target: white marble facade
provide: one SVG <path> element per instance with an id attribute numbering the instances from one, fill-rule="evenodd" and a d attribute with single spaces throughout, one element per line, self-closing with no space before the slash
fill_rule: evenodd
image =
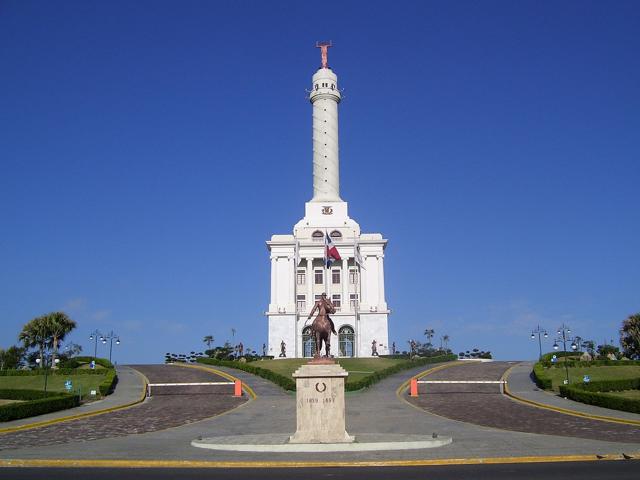
<path id="1" fill-rule="evenodd" d="M 390 354 L 388 342 L 388 309 L 385 297 L 384 280 L 384 252 L 387 242 L 380 234 L 361 234 L 359 225 L 348 216 L 348 205 L 339 196 L 338 105 L 340 98 L 336 75 L 327 67 L 322 67 L 314 74 L 310 100 L 313 105 L 313 176 L 314 196 L 305 206 L 305 217 L 294 226 L 293 235 L 274 235 L 267 243 L 271 261 L 271 293 L 267 314 L 269 327 L 268 354 L 280 358 L 281 342 L 285 341 L 287 358 L 311 356 L 311 342 L 304 329 L 312 323 L 307 317 L 317 297 L 324 292 L 339 307 L 332 317 L 338 334 L 331 337 L 331 354 L 337 357 L 372 357 L 372 343 L 375 339 L 378 355 Z M 342 258 L 328 269 L 324 267 L 324 233 L 329 233 Z M 354 258 L 354 246 L 357 242 L 365 268 L 358 267 Z"/>

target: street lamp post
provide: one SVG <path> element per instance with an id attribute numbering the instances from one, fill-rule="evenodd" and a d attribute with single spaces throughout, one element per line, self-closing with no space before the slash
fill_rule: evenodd
<path id="1" fill-rule="evenodd" d="M 565 371 L 565 379 L 564 384 L 567 385 L 569 384 L 569 377 L 567 361 L 567 355 L 566 357 L 567 350 L 566 348 L 567 342 L 571 342 L 571 347 L 572 351 L 576 351 L 578 347 L 575 342 L 575 338 L 570 338 L 568 336 L 571 332 L 570 328 L 563 323 L 558 329 L 557 332 L 558 336 L 554 343 L 553 348 L 557 351 L 559 348 L 558 341 L 563 341 L 563 350 L 565 353 L 564 359 Z"/>
<path id="2" fill-rule="evenodd" d="M 47 365 L 52 362 L 51 361 L 52 355 L 50 354 L 45 353 L 44 355 L 43 353 L 44 366 L 43 364 L 44 370 L 44 389 L 45 393 L 47 391 L 48 375 L 48 370 L 50 366 L 51 365 Z M 59 358 L 55 358 L 54 362 L 56 366 L 58 365 L 60 361 Z M 38 358 L 34 361 L 39 365 L 42 359 Z"/>
<path id="3" fill-rule="evenodd" d="M 112 351 L 114 338 L 116 341 L 116 345 L 120 345 L 120 340 L 119 335 L 113 332 L 113 329 L 110 333 L 103 337 L 103 343 L 106 343 L 107 338 L 110 342 L 109 355 L 109 362 L 113 361 L 112 360 Z"/>
<path id="4" fill-rule="evenodd" d="M 542 328 L 538 324 L 537 328 L 532 331 L 531 335 L 531 339 L 534 339 L 536 335 L 537 334 L 539 342 L 539 360 L 542 360 L 541 336 L 541 334 L 544 338 L 548 338 L 548 334 L 546 330 Z"/>
<path id="5" fill-rule="evenodd" d="M 89 339 L 94 341 L 94 362 L 97 357 L 97 348 L 98 338 L 105 343 L 103 335 L 96 329 L 90 335 Z"/>

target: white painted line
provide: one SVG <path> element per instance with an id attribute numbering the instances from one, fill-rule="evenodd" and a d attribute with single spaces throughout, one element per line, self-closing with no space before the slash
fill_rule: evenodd
<path id="1" fill-rule="evenodd" d="M 234 385 L 236 382 L 200 382 L 198 383 L 153 383 L 147 384 L 151 387 L 162 386 L 192 386 L 215 385 Z"/>

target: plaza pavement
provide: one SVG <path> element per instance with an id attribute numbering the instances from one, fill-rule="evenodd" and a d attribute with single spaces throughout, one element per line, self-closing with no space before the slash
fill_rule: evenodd
<path id="1" fill-rule="evenodd" d="M 597 438 L 576 438 L 564 436 L 562 421 L 557 425 L 556 434 L 540 434 L 503 430 L 451 419 L 419 409 L 407 402 L 405 396 L 397 394 L 398 388 L 412 377 L 427 369 L 422 367 L 396 374 L 363 391 L 346 393 L 347 415 L 347 431 L 357 437 L 364 434 L 391 437 L 433 434 L 453 437 L 453 443 L 444 447 L 422 450 L 362 452 L 313 454 L 307 453 L 273 453 L 214 451 L 195 448 L 189 443 L 196 438 L 218 436 L 241 436 L 250 441 L 251 436 L 292 434 L 295 429 L 295 396 L 282 390 L 272 383 L 244 372 L 217 367 L 212 371 L 219 370 L 239 378 L 253 389 L 258 397 L 225 414 L 183 425 L 147 433 L 59 444 L 3 449 L 0 434 L 0 459 L 42 459 L 53 460 L 86 459 L 92 461 L 147 461 L 146 465 L 196 465 L 215 465 L 215 461 L 228 466 L 257 465 L 302 465 L 308 462 L 351 465 L 359 462 L 385 464 L 407 464 L 431 461 L 461 463 L 508 457 L 574 459 L 583 456 L 630 454 L 634 456 L 640 452 L 640 442 L 605 441 Z M 516 390 L 519 394 L 534 392 L 522 378 L 522 371 L 514 368 Z M 461 395 L 459 409 L 470 409 Z M 444 368 L 443 372 L 467 368 L 467 366 L 456 367 Z M 111 413 L 101 416 L 105 424 L 109 422 Z M 502 413 L 496 408 L 495 415 Z"/>

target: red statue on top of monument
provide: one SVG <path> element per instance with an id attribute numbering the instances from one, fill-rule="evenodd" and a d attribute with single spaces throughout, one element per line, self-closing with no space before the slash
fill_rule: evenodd
<path id="1" fill-rule="evenodd" d="M 333 46 L 331 41 L 325 42 L 327 41 L 323 42 L 316 42 L 316 47 L 321 49 L 321 68 L 329 68 L 328 65 L 328 48 Z"/>

